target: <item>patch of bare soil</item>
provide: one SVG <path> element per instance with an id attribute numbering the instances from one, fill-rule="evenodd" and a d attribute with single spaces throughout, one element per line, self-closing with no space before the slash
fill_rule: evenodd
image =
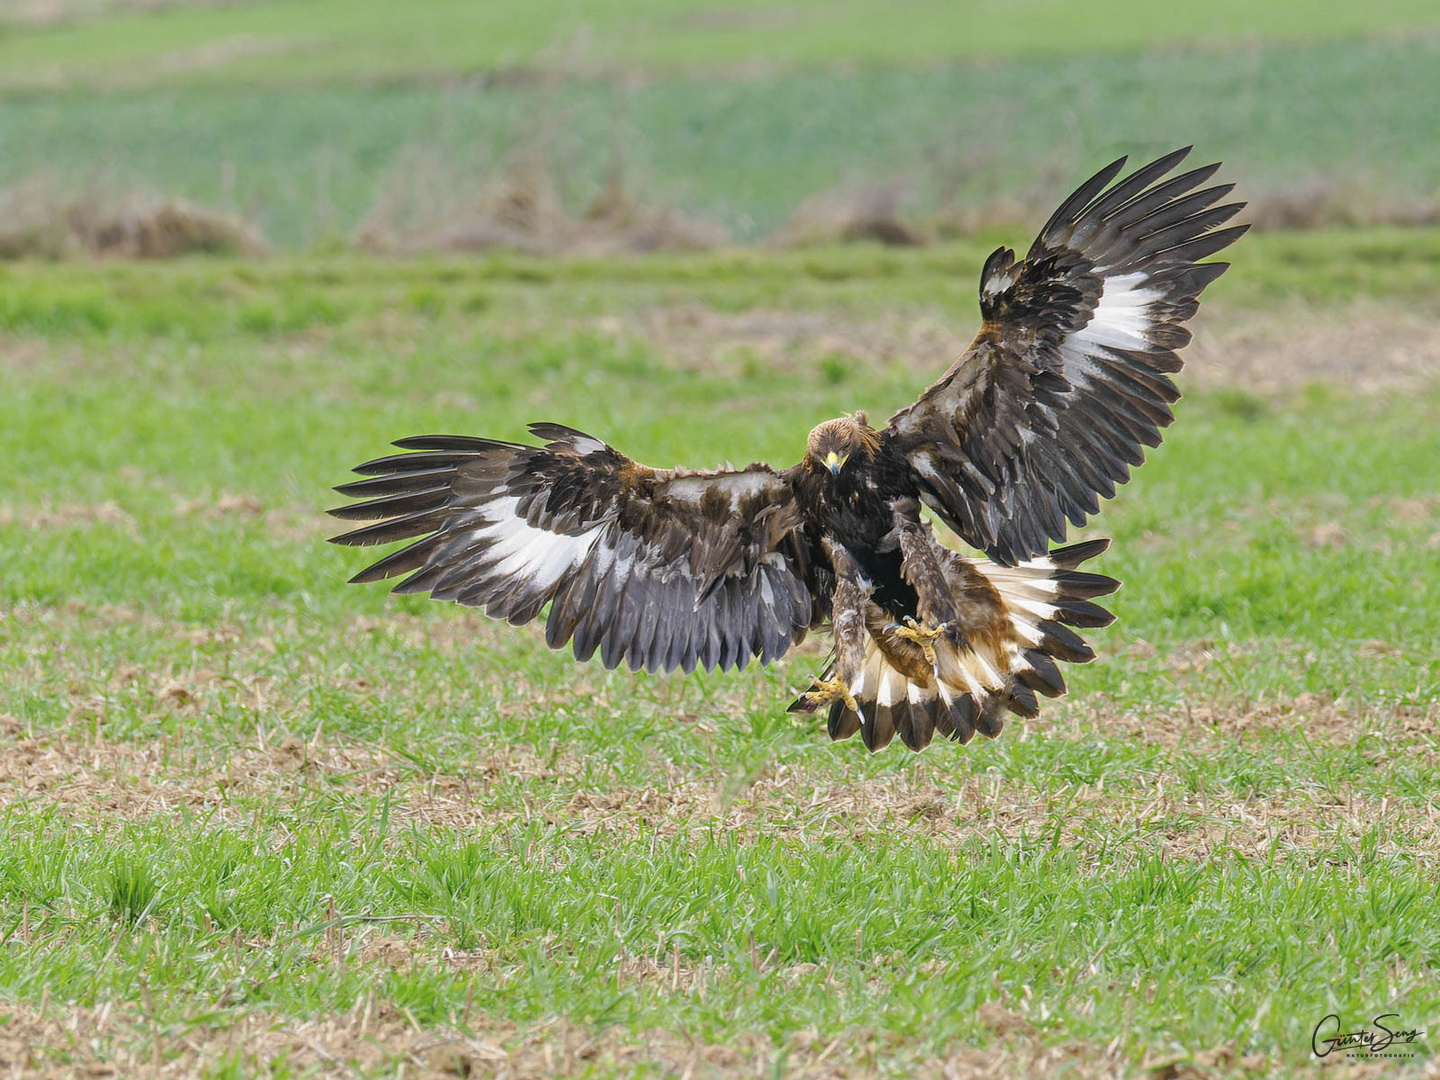
<path id="1" fill-rule="evenodd" d="M 299 543 L 320 539 L 334 532 L 329 519 L 317 513 L 309 506 L 268 507 L 262 497 L 249 493 L 223 493 L 176 500 L 172 511 L 177 518 L 197 518 L 204 521 L 255 520 L 262 521 L 267 532 L 275 537 Z"/>
<path id="2" fill-rule="evenodd" d="M 1262 394 L 1291 392 L 1310 383 L 1335 383 L 1357 392 L 1398 391 L 1433 386 L 1440 378 L 1440 321 L 1434 314 L 1366 300 L 1329 308 L 1289 305 L 1262 311 L 1213 310 L 1204 307 L 1198 316 L 1195 341 L 1185 352 L 1187 363 L 1179 382 L 1206 389 L 1236 387 Z"/>
<path id="3" fill-rule="evenodd" d="M 135 531 L 136 523 L 133 517 L 112 500 L 98 503 L 78 504 L 44 505 L 38 508 L 16 510 L 8 506 L 0 506 L 0 527 L 18 523 L 28 531 L 40 531 L 88 527 L 96 524 Z"/>
<path id="4" fill-rule="evenodd" d="M 1363 393 L 1424 388 L 1440 381 L 1440 318 L 1371 301 L 1325 310 L 1292 305 L 1266 311 L 1203 308 L 1197 320 L 1195 340 L 1185 352 L 1186 367 L 1177 380 L 1183 391 L 1235 388 L 1266 395 L 1291 393 L 1310 383 L 1332 383 Z M 917 391 L 939 375 L 969 347 L 979 319 L 955 321 L 933 312 L 891 312 L 862 320 L 841 312 L 798 312 L 757 309 L 731 314 L 689 304 L 640 313 L 631 321 L 608 315 L 596 323 L 601 332 L 631 332 L 651 342 L 675 366 L 739 376 L 756 369 L 844 371 L 836 363 L 872 368 L 901 363 L 915 372 Z M 877 403 L 876 414 L 906 403 Z"/>
<path id="5" fill-rule="evenodd" d="M 1132 1062 L 1119 1049 L 1076 1041 L 1047 1044 L 1024 1016 L 995 1001 L 979 1007 L 993 1040 L 983 1047 L 954 1046 L 947 1053 L 918 1062 L 896 1036 L 859 1029 L 829 1040 L 812 1030 L 798 1032 L 780 1046 L 757 1034 L 715 1045 L 662 1030 L 628 1032 L 618 1025 L 594 1032 L 562 1020 L 521 1027 L 478 1018 L 461 1029 L 423 1029 L 409 1013 L 366 997 L 347 1014 L 302 1021 L 256 1013 L 212 1014 L 192 1022 L 163 1023 L 151 1020 L 133 1004 L 110 1002 L 94 1008 L 15 1006 L 0 1029 L 0 1073 L 44 1079 L 120 1077 L 155 1078 L 199 1076 L 226 1063 L 249 1075 L 281 1060 L 294 1074 L 318 1077 L 371 1076 L 382 1072 L 424 1080 L 489 1076 L 523 1080 L 584 1075 L 641 1074 L 696 1078 L 783 1075 L 801 1078 L 856 1078 L 902 1074 L 934 1080 L 954 1080 L 1061 1075 L 1079 1080 L 1128 1077 L 1166 1078 L 1263 1075 L 1272 1064 L 1259 1055 L 1244 1057 L 1224 1046 L 1190 1056 Z"/>
<path id="6" fill-rule="evenodd" d="M 729 376 L 742 376 L 755 370 L 814 371 L 825 365 L 842 378 L 844 363 L 859 367 L 879 367 L 898 362 L 915 369 L 918 389 L 944 371 L 972 341 L 964 327 L 953 325 L 934 313 L 894 312 L 864 320 L 837 312 L 754 309 L 737 313 L 718 312 L 694 303 L 637 313 L 632 322 L 613 316 L 600 318 L 595 327 L 603 333 L 631 332 L 651 341 L 671 365 L 691 370 L 720 371 Z"/>
<path id="7" fill-rule="evenodd" d="M 246 520 L 261 521 L 270 535 L 296 542 L 315 541 L 334 532 L 329 520 L 309 506 L 267 506 L 261 498 L 252 494 L 224 492 L 193 497 L 174 497 L 173 517 L 211 522 Z M 136 533 L 139 527 L 133 515 L 112 500 L 93 503 L 42 504 L 37 507 L 16 507 L 0 504 L 0 527 L 16 524 L 31 532 L 84 528 L 98 525 Z"/>

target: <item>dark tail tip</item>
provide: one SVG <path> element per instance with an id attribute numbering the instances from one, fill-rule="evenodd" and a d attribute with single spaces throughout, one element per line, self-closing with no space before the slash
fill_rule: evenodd
<path id="1" fill-rule="evenodd" d="M 1083 542 L 1055 549 L 1048 553 L 1048 557 L 1057 568 L 1071 570 L 1106 551 L 1112 542 L 1109 538 L 1099 538 Z"/>
<path id="2" fill-rule="evenodd" d="M 861 728 L 862 722 L 859 715 L 845 706 L 844 702 L 838 701 L 832 703 L 827 720 L 827 733 L 832 741 L 838 741 L 852 737 Z"/>

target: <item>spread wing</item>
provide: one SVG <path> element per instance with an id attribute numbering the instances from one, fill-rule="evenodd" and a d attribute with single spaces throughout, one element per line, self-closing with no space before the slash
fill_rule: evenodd
<path id="1" fill-rule="evenodd" d="M 588 660 L 598 649 L 605 667 L 657 670 L 739 667 L 756 655 L 765 663 L 782 655 L 827 615 L 828 598 L 812 599 L 809 581 L 823 570 L 809 561 L 810 549 L 788 479 L 763 465 L 712 473 L 652 470 L 633 462 L 597 439 L 558 425 L 536 424 L 530 430 L 549 443 L 543 447 L 456 436 L 422 436 L 395 443 L 410 452 L 379 458 L 354 470 L 371 477 L 336 489 L 368 500 L 329 511 L 338 518 L 376 522 L 332 539 L 338 544 L 363 545 L 414 540 L 351 579 L 363 583 L 409 574 L 393 591 L 456 601 L 517 625 L 530 621 L 549 603 L 546 639 L 553 649 L 572 639 L 576 659 Z"/>
<path id="2" fill-rule="evenodd" d="M 883 437 L 910 462 L 925 502 L 968 543 L 1007 566 L 1045 552 L 1049 540 L 1064 540 L 1067 520 L 1080 526 L 1145 457 L 1141 446 L 1157 446 L 1179 393 L 1169 376 L 1182 367 L 1177 351 L 1191 340 L 1183 324 L 1196 313 L 1200 294 L 1229 264 L 1197 262 L 1235 241 L 1249 226 L 1221 228 L 1244 204 L 1216 205 L 1234 185 L 1197 189 L 1219 169 L 1218 163 L 1164 179 L 1189 153 L 1177 150 L 1110 185 L 1125 163 L 1124 157 L 1099 172 L 1069 197 L 1042 230 L 1023 262 L 1002 247 L 986 261 L 979 290 L 984 325 L 969 350 L 912 405 L 893 416 Z"/>

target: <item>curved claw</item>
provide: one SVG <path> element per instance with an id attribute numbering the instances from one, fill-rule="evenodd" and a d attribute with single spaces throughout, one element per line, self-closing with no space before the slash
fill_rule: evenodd
<path id="1" fill-rule="evenodd" d="M 902 639 L 910 641 L 920 648 L 927 662 L 934 668 L 937 663 L 933 643 L 945 633 L 950 624 L 943 623 L 933 628 L 925 628 L 912 617 L 906 616 L 903 625 L 896 623 L 889 624 L 886 628 Z"/>
<path id="2" fill-rule="evenodd" d="M 812 676 L 812 687 L 797 699 L 797 706 L 803 701 L 805 711 L 814 711 L 837 700 L 843 701 L 849 710 L 860 716 L 860 710 L 858 704 L 844 681 L 839 679 L 823 680 L 817 676 Z"/>

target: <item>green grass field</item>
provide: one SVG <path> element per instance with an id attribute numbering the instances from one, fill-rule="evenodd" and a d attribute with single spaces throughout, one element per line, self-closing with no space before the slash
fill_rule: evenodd
<path id="1" fill-rule="evenodd" d="M 913 65 L 982 58 L 1141 50 L 1161 46 L 1223 47 L 1263 41 L 1308 41 L 1440 28 L 1440 18 L 1425 0 L 1379 0 L 1362 8 L 1335 0 L 1294 0 L 1266 5 L 1222 0 L 1178 11 L 1103 0 L 1080 8 L 1059 0 L 1012 4 L 911 0 L 899 12 L 877 0 L 803 0 L 780 7 L 753 0 L 719 6 L 706 0 L 610 0 L 582 5 L 556 0 L 517 5 L 435 0 L 399 7 L 376 0 L 313 0 L 301 5 L 280 0 L 242 3 L 153 5 L 158 11 L 97 10 L 88 3 L 90 18 L 13 24 L 0 46 L 4 84 L 18 88 L 215 83 L 283 83 L 303 85 L 339 79 L 365 81 L 449 77 L 505 69 L 607 70 L 622 66 L 664 71 L 747 64 L 775 67 L 814 67 L 840 63 Z"/>
<path id="2" fill-rule="evenodd" d="M 1416 200 L 1433 210 L 1440 167 L 1440 110 L 1435 109 L 1440 30 L 1403 32 L 1408 23 L 1384 5 L 1363 8 L 1375 37 L 1356 40 L 1340 36 L 1349 24 L 1331 9 L 1296 5 L 1291 16 L 1301 40 L 1277 32 L 1204 48 L 1181 42 L 1145 50 L 1078 41 L 1083 50 L 1036 58 L 1006 49 L 961 62 L 872 65 L 836 44 L 822 65 L 778 65 L 749 70 L 676 68 L 634 76 L 469 80 L 327 77 L 298 91 L 287 77 L 304 71 L 290 59 L 276 76 L 244 78 L 224 67 L 202 84 L 144 84 L 107 94 L 65 76 L 60 92 L 0 95 L 0 188 L 29 181 L 47 190 L 180 196 L 241 214 L 259 225 L 273 244 L 289 251 L 347 238 L 388 199 L 434 207 L 440 225 L 520 156 L 543 149 L 561 199 L 577 214 L 597 195 L 618 152 L 635 199 L 721 225 L 737 243 L 768 237 L 811 195 L 898 178 L 916 217 L 970 210 L 1032 224 L 1086 171 L 1123 152 L 1152 156 L 1192 141 L 1207 158 L 1223 158 L 1248 197 L 1312 193 L 1352 208 L 1357 221 Z M 137 46 L 160 47 L 153 23 L 257 19 L 271 4 L 240 4 L 135 18 Z M 104 22 L 45 32 L 64 42 L 89 33 L 126 72 L 162 71 L 113 45 L 118 28 Z M 33 33 L 0 38 L 0 72 L 28 70 L 4 50 L 42 55 Z M 274 5 L 288 12 L 323 13 L 327 4 Z M 455 34 L 447 48 L 493 39 Z M 76 59 L 74 71 L 96 73 L 104 66 Z M 1068 24 L 1053 20 L 1057 48 Z M 1006 5 L 1042 14 L 1050 5 Z M 464 5 L 477 14 L 508 6 Z M 786 32 L 781 41 L 822 41 Z"/>
<path id="3" fill-rule="evenodd" d="M 1317 1022 L 1425 1029 L 1355 1075 L 1436 1076 L 1440 999 L 1440 271 L 1440 15 L 1424 1 L 1151 4 L 905 0 L 499 2 L 19 0 L 0 13 L 0 235 L 33 204 L 181 196 L 255 222 L 278 253 L 262 259 L 0 262 L 0 1077 L 1131 1077 L 1141 1080 L 1312 1075 Z M 978 267 L 997 243 L 1021 244 L 1082 173 L 1121 153 L 1149 156 L 1192 141 L 1258 209 L 1323 203 L 1325 222 L 1430 222 L 1430 226 L 1250 233 L 1205 301 L 1168 440 L 1082 535 L 1115 538 L 1097 569 L 1124 579 L 1095 664 L 1066 671 L 1072 693 L 989 741 L 869 754 L 783 709 L 825 661 L 823 635 L 768 670 L 658 677 L 610 673 L 545 649 L 541 630 L 346 582 L 366 554 L 325 544 L 349 469 L 405 435 L 442 430 L 522 439 L 527 421 L 570 423 L 653 465 L 796 460 L 813 423 L 861 406 L 882 418 L 935 378 L 975 331 Z M 375 259 L 349 249 L 366 224 L 422 231 L 466 214 L 496 177 L 539 155 L 566 214 L 582 215 L 618 165 L 634 202 L 719 225 L 740 247 L 693 255 Z M 811 195 L 894 181 L 906 216 L 952 239 L 919 249 L 762 246 Z"/>
<path id="4" fill-rule="evenodd" d="M 102 1064 L 124 1075 L 849 1075 L 1276 1075 L 1305 1070 L 1314 1024 L 1332 1011 L 1357 1024 L 1385 1011 L 1424 1029 L 1440 1017 L 1437 859 L 1440 401 L 1432 387 L 1375 395 L 1296 377 L 1280 395 L 1194 379 L 1170 438 L 1088 532 L 1117 539 L 1100 569 L 1125 579 L 1097 664 L 1071 671 L 1072 694 L 989 742 L 867 755 L 857 741 L 837 744 L 783 706 L 823 660 L 823 640 L 769 670 L 659 678 L 606 672 L 545 650 L 535 626 L 516 630 L 453 607 L 343 584 L 364 556 L 326 545 L 328 488 L 395 437 L 435 429 L 518 437 L 529 419 L 571 422 L 654 464 L 797 458 L 809 426 L 848 407 L 898 408 L 945 362 L 912 360 L 914 325 L 960 340 L 973 327 L 980 242 L 908 253 L 856 249 L 604 262 L 295 260 L 11 267 L 0 274 L 0 452 L 7 466 L 0 518 L 0 1065 L 57 1075 Z M 1208 304 L 1201 340 L 1273 316 L 1303 328 L 1325 312 L 1434 314 L 1440 233 L 1402 231 L 1247 238 Z M 1406 1075 L 1430 1059 L 1428 1035 L 1392 1062 L 1384 1075 Z"/>

